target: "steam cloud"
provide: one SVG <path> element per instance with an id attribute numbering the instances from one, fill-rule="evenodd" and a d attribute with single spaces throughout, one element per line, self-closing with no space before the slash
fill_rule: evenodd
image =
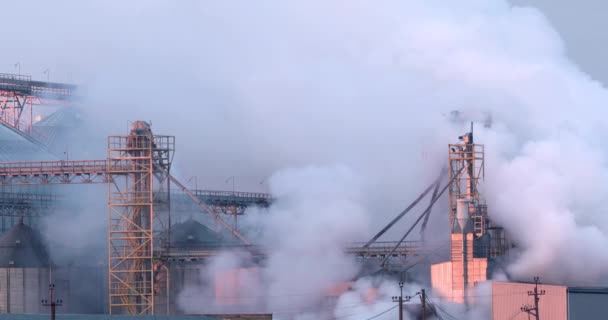
<path id="1" fill-rule="evenodd" d="M 424 181 L 430 181 L 445 160 L 445 145 L 466 129 L 449 123 L 444 115 L 457 108 L 471 119 L 484 112 L 492 115 L 493 127 L 476 129 L 476 141 L 486 144 L 486 194 L 492 219 L 504 226 L 520 251 L 508 269 L 513 277 L 526 278 L 537 273 L 547 281 L 573 284 L 606 283 L 608 219 L 604 218 L 607 168 L 603 138 L 608 135 L 605 105 L 608 100 L 607 91 L 566 58 L 563 43 L 540 12 L 535 9 L 512 7 L 505 1 L 386 1 L 379 2 L 353 1 L 259 1 L 248 3 L 147 1 L 122 3 L 102 1 L 69 3 L 70 10 L 62 10 L 62 5 L 37 3 L 33 10 L 26 1 L 9 4 L 14 12 L 29 12 L 31 21 L 39 14 L 52 14 L 51 22 L 45 28 L 56 40 L 30 41 L 39 38 L 39 26 L 0 30 L 0 34 L 14 49 L 0 53 L 8 61 L 29 59 L 36 67 L 50 63 L 71 71 L 73 78 L 85 82 L 89 129 L 82 142 L 86 154 L 103 154 L 105 134 L 125 131 L 124 119 L 151 119 L 156 133 L 175 134 L 178 138 L 176 169 L 181 176 L 206 176 L 205 188 L 225 188 L 224 177 L 239 176 L 239 189 L 257 188 L 260 180 L 281 169 L 314 166 L 319 169 L 289 169 L 276 176 L 280 187 L 271 187 L 288 201 L 270 209 L 270 220 L 261 223 L 281 242 L 267 270 L 314 270 L 331 278 L 310 282 L 313 292 L 323 280 L 337 280 L 334 267 L 349 262 L 339 255 L 321 270 L 313 269 L 320 246 L 336 247 L 382 225 L 421 189 Z M 294 283 L 280 274 L 269 290 L 285 293 Z M 431 222 L 436 234 L 446 235 L 445 216 L 435 216 Z M 355 191 L 338 183 L 347 171 L 357 178 Z M 301 231 L 287 217 L 295 217 L 306 223 Z M 17 17 L 5 16 L 7 25 L 22 25 Z M 327 226 L 343 228 L 337 233 L 324 231 Z M 345 194 L 335 192 L 334 187 L 345 188 Z"/>
<path id="2" fill-rule="evenodd" d="M 290 169 L 278 172 L 270 179 L 271 191 L 279 200 L 268 209 L 249 212 L 245 217 L 245 229 L 260 230 L 259 237 L 256 242 L 268 249 L 268 255 L 258 279 L 252 273 L 245 276 L 247 284 L 240 289 L 244 297 L 235 297 L 237 304 L 244 305 L 246 310 L 267 310 L 278 315 L 309 314 L 317 318 L 316 308 L 322 309 L 321 297 L 339 281 L 350 281 L 359 270 L 353 258 L 343 252 L 345 246 L 368 236 L 369 216 L 360 203 L 362 196 L 360 183 L 350 170 L 342 167 L 320 168 L 316 166 L 299 169 Z M 217 265 L 234 269 L 240 267 L 247 261 L 242 254 L 231 254 L 227 253 L 218 257 L 200 276 L 208 285 L 185 289 L 177 301 L 186 313 L 209 313 L 210 309 L 219 308 L 214 303 L 208 304 L 192 303 L 200 296 L 213 296 L 212 286 L 220 269 Z M 227 306 L 220 311 L 234 311 L 235 307 Z M 324 312 L 331 313 L 331 309 Z"/>

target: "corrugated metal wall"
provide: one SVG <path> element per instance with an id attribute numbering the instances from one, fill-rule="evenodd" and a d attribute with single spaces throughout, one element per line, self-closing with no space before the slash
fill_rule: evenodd
<path id="1" fill-rule="evenodd" d="M 608 318 L 608 288 L 568 288 L 568 320 L 604 319 Z"/>
<path id="2" fill-rule="evenodd" d="M 2 268 L 0 268 L 0 313 L 7 313 L 8 311 L 8 302 L 7 304 L 8 298 L 8 283 L 7 281 L 8 269 Z"/>
<path id="3" fill-rule="evenodd" d="M 528 313 L 521 311 L 521 307 L 525 305 L 533 305 L 534 301 L 533 297 L 528 295 L 528 291 L 534 290 L 534 284 L 522 283 L 514 283 L 492 282 L 492 320 L 528 320 Z M 539 288 L 547 292 L 540 297 L 539 306 L 541 319 L 562 320 L 567 320 L 567 310 L 566 287 L 562 286 L 540 285 Z"/>
<path id="4" fill-rule="evenodd" d="M 169 307 L 171 314 L 179 314 L 184 312 L 176 305 L 177 297 L 181 294 L 183 290 L 189 286 L 208 286 L 211 284 L 204 283 L 201 275 L 204 265 L 188 264 L 181 264 L 175 263 L 170 270 L 170 275 L 169 279 L 170 283 L 170 296 L 171 304 Z M 162 293 L 162 298 L 166 298 L 165 293 Z M 191 299 L 191 296 L 186 298 Z"/>
<path id="5" fill-rule="evenodd" d="M 45 291 L 48 289 L 49 275 L 48 269 L 32 268 L 0 268 L 0 313 L 38 313 L 43 311 L 41 304 L 41 300 L 46 297 Z"/>
<path id="6" fill-rule="evenodd" d="M 442 262 L 444 263 L 433 264 L 431 267 L 431 282 L 433 290 L 440 296 L 445 297 L 450 297 L 452 294 L 452 262 Z"/>
<path id="7" fill-rule="evenodd" d="M 473 244 L 474 238 L 472 233 L 465 234 L 451 234 L 451 261 L 432 265 L 431 268 L 431 280 L 432 288 L 441 296 L 449 301 L 457 303 L 463 303 L 465 299 L 465 286 L 467 287 L 466 295 L 470 297 L 471 291 L 477 282 L 482 282 L 487 280 L 487 267 L 488 263 L 486 258 L 473 258 Z M 465 285 L 465 267 L 466 266 L 467 281 Z M 466 242 L 463 241 L 466 235 Z M 466 247 L 466 252 L 462 249 Z"/>
<path id="8" fill-rule="evenodd" d="M 259 281 L 259 270 L 256 268 L 237 268 L 239 269 L 224 270 L 216 272 L 215 285 L 215 295 L 216 303 L 222 305 L 255 305 L 256 301 L 256 295 L 251 295 L 251 292 L 259 292 L 257 285 Z"/>

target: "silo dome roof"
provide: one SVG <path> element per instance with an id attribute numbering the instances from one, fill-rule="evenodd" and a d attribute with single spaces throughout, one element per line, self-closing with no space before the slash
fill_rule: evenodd
<path id="1" fill-rule="evenodd" d="M 49 267 L 51 263 L 47 249 L 40 233 L 20 221 L 0 237 L 0 267 L 5 268 L 34 268 Z"/>

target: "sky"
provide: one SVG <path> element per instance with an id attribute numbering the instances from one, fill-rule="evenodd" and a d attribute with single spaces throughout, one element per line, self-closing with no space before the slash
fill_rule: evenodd
<path id="1" fill-rule="evenodd" d="M 605 58 L 608 54 L 607 42 L 608 36 L 605 32 L 607 25 L 603 15 L 608 9 L 608 3 L 600 0 L 560 1 L 546 0 L 508 0 L 515 5 L 536 7 L 543 12 L 564 39 L 568 55 L 588 73 L 604 83 L 608 83 L 608 66 L 605 62 Z M 46 68 L 51 68 L 51 78 L 56 81 L 67 82 L 72 81 L 76 82 L 80 80 L 78 71 L 72 69 L 68 61 L 63 61 L 49 58 L 43 59 L 37 56 L 34 60 L 31 50 L 52 46 L 53 33 L 46 31 L 44 39 L 29 40 L 28 42 L 39 42 L 40 46 L 33 44 L 11 44 L 12 50 L 2 56 L 9 56 L 0 62 L 1 72 L 12 73 L 19 69 L 13 65 L 20 62 L 22 73 L 30 74 L 35 78 L 46 79 L 47 75 L 43 73 Z M 52 16 L 36 10 L 34 2 L 27 10 L 32 13 L 27 24 L 33 24 L 31 20 L 38 20 L 36 24 L 53 25 Z M 23 27 L 24 22 L 15 18 L 14 25 Z M 77 36 L 63 41 L 82 41 Z M 58 2 L 69 8 L 69 1 Z M 177 67 L 180 61 L 175 61 Z"/>
<path id="2" fill-rule="evenodd" d="M 608 54 L 608 35 L 605 31 L 608 25 L 604 15 L 608 10 L 608 2 L 600 0 L 562 1 L 544 0 L 509 0 L 516 5 L 536 7 L 544 13 L 564 40 L 568 56 L 573 60 L 586 72 L 599 81 L 608 84 L 608 65 L 605 58 Z"/>

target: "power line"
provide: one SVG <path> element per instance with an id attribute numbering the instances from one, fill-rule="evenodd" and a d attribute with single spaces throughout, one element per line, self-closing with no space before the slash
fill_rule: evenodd
<path id="1" fill-rule="evenodd" d="M 430 299 L 427 298 L 428 304 L 432 306 L 436 310 L 438 309 L 450 318 L 455 320 L 459 320 L 458 318 L 449 313 L 438 304 L 433 303 Z M 441 319 L 442 318 L 436 311 L 437 316 Z"/>
<path id="2" fill-rule="evenodd" d="M 456 179 L 460 173 L 466 168 L 470 167 L 470 164 L 462 167 L 447 184 L 437 195 L 437 197 L 432 199 L 429 205 L 408 230 L 382 261 L 380 265 L 384 266 L 393 253 L 401 244 L 417 225 L 432 208 L 434 204 L 451 185 Z M 439 177 L 437 181 L 441 181 L 440 180 Z M 443 171 L 441 177 L 443 177 Z"/>
<path id="3" fill-rule="evenodd" d="M 521 311 L 521 310 L 517 312 L 512 315 L 508 320 L 512 320 L 513 319 L 523 312 L 525 311 Z"/>
<path id="4" fill-rule="evenodd" d="M 371 320 L 377 318 L 382 315 L 398 307 L 398 305 L 396 305 L 392 307 L 372 317 L 365 319 L 366 320 Z"/>
<path id="5" fill-rule="evenodd" d="M 439 310 L 444 313 L 444 314 L 450 318 L 455 320 L 459 320 L 458 318 L 449 313 L 444 309 L 437 304 L 432 303 L 431 305 L 435 308 Z"/>

